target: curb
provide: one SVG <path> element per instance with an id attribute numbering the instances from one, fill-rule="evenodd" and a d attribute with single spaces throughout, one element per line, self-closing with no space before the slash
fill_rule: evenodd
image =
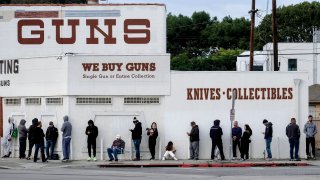
<path id="1" fill-rule="evenodd" d="M 313 166 L 309 164 L 303 162 L 301 163 L 211 163 L 191 164 L 183 164 L 185 163 L 179 164 L 106 164 L 98 165 L 98 167 L 103 168 L 121 168 L 119 167 L 128 168 L 142 168 L 147 167 L 145 168 L 160 167 L 171 167 L 188 168 L 199 167 L 203 168 L 207 168 L 211 167 L 213 168 L 226 167 L 281 167 L 300 166 Z"/>

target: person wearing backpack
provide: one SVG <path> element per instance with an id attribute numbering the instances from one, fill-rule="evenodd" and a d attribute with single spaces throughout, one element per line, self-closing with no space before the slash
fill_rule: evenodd
<path id="1" fill-rule="evenodd" d="M 8 122 L 9 124 L 4 135 L 4 137 L 2 141 L 2 145 L 4 152 L 5 155 L 1 158 L 6 158 L 10 157 L 10 156 L 12 152 L 12 134 L 14 130 L 14 123 L 13 125 L 14 120 L 13 117 L 9 117 Z"/>
<path id="2" fill-rule="evenodd" d="M 58 136 L 58 129 L 54 127 L 54 125 L 52 121 L 49 122 L 49 127 L 47 128 L 46 135 L 46 151 L 47 159 L 48 159 L 52 160 L 53 158 L 54 149 Z M 50 149 L 50 154 L 49 152 Z"/>

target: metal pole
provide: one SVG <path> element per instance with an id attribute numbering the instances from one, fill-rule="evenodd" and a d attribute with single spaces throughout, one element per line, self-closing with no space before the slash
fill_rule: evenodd
<path id="1" fill-rule="evenodd" d="M 236 91 L 237 90 L 233 89 L 232 96 L 232 107 L 230 111 L 230 137 L 229 152 L 229 160 L 233 159 L 231 158 L 232 156 L 232 140 L 233 142 L 232 137 L 232 122 L 234 121 L 235 117 L 235 108 L 234 110 L 236 95 L 237 97 L 236 92 Z"/>
<path id="2" fill-rule="evenodd" d="M 278 36 L 277 29 L 276 12 L 276 0 L 272 0 L 272 23 L 273 39 L 273 46 L 274 62 L 274 71 L 279 71 L 278 62 Z"/>
<path id="3" fill-rule="evenodd" d="M 255 14 L 257 11 L 255 8 L 255 0 L 252 0 L 252 8 L 249 12 L 251 15 L 251 23 L 250 40 L 250 63 L 249 70 L 252 71 L 253 71 L 253 67 L 254 57 L 253 59 L 254 53 L 254 36 L 255 20 Z"/>

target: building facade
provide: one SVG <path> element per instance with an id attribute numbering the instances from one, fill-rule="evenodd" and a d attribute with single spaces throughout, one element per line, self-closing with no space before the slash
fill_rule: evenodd
<path id="1" fill-rule="evenodd" d="M 235 106 L 235 118 L 242 128 L 246 123 L 252 127 L 253 133 L 250 154 L 251 158 L 262 158 L 264 149 L 263 127 L 262 119 L 269 119 L 274 125 L 274 138 L 272 148 L 275 158 L 289 158 L 289 144 L 285 135 L 285 128 L 291 117 L 296 117 L 302 127 L 308 114 L 308 72 L 188 72 L 170 71 L 170 55 L 166 53 L 166 12 L 164 4 L 110 4 L 106 5 L 70 5 L 60 6 L 38 5 L 34 6 L 24 5 L 0 6 L 0 34 L 1 42 L 0 55 L 1 69 L 0 73 L 1 119 L 3 131 L 8 127 L 7 118 L 13 117 L 17 125 L 23 117 L 27 122 L 27 126 L 31 125 L 31 120 L 36 117 L 43 122 L 43 130 L 47 128 L 51 120 L 59 130 L 63 122 L 62 117 L 68 115 L 73 126 L 72 139 L 72 159 L 83 159 L 87 157 L 85 128 L 89 119 L 93 119 L 99 130 L 97 141 L 98 157 L 105 158 L 104 150 L 112 144 L 116 134 L 120 134 L 126 142 L 126 158 L 129 159 L 132 152 L 131 134 L 129 129 L 133 128 L 132 118 L 136 117 L 142 122 L 143 130 L 150 126 L 152 122 L 157 122 L 159 131 L 157 146 L 157 153 L 161 156 L 168 141 L 172 141 L 177 149 L 177 158 L 188 159 L 189 140 L 186 134 L 191 129 L 190 122 L 194 121 L 200 126 L 200 159 L 210 159 L 211 143 L 209 132 L 214 120 L 219 118 L 224 132 L 223 139 L 225 155 L 228 157 L 231 128 L 230 113 L 233 91 L 236 95 Z M 143 159 L 149 159 L 147 136 L 144 131 L 141 146 Z M 61 154 L 61 132 L 56 147 L 57 152 Z M 18 151 L 18 142 L 14 141 L 15 157 Z M 304 158 L 305 150 L 301 147 L 300 154 Z M 305 141 L 300 141 L 303 148 Z"/>

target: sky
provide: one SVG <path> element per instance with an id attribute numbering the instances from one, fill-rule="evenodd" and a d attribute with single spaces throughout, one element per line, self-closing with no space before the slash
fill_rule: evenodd
<path id="1" fill-rule="evenodd" d="M 109 3 L 162 3 L 166 4 L 167 12 L 172 12 L 171 13 L 176 15 L 180 14 L 188 16 L 191 16 L 193 12 L 198 11 L 205 11 L 211 15 L 212 17 L 217 16 L 220 20 L 224 17 L 229 15 L 233 18 L 242 17 L 248 18 L 249 20 L 250 16 L 248 12 L 251 8 L 252 0 L 109 0 Z M 272 0 L 256 0 L 256 7 L 259 11 L 256 20 L 258 24 L 266 14 L 267 13 L 271 13 Z M 277 0 L 277 6 L 288 5 L 300 3 L 305 1 L 311 2 L 315 0 Z"/>

